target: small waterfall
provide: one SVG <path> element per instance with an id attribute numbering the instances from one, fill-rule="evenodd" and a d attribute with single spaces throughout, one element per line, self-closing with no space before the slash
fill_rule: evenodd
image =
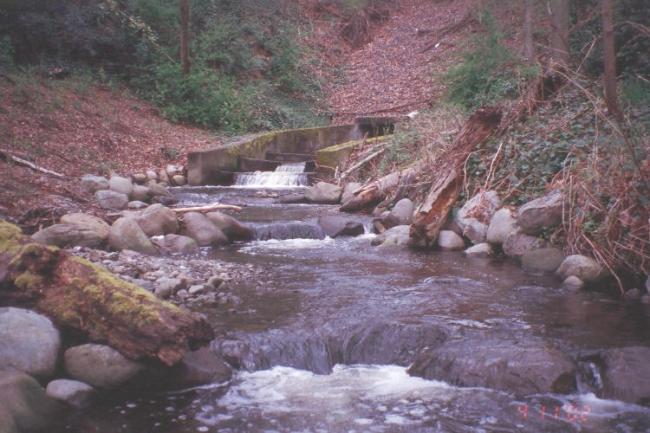
<path id="1" fill-rule="evenodd" d="M 236 173 L 234 186 L 253 187 L 294 187 L 307 186 L 308 182 L 308 175 L 304 173 L 306 164 L 305 162 L 300 162 L 296 163 L 286 163 L 279 166 L 273 172 L 267 171 L 261 171 L 245 173 Z"/>

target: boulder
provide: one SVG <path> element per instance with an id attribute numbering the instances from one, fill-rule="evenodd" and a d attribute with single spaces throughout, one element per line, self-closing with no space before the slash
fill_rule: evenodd
<path id="1" fill-rule="evenodd" d="M 542 239 L 522 233 L 520 228 L 509 234 L 502 246 L 504 252 L 507 256 L 515 258 L 520 258 L 527 252 L 545 247 L 545 243 Z"/>
<path id="2" fill-rule="evenodd" d="M 354 191 L 355 191 L 362 187 L 362 184 L 357 182 L 350 182 L 345 185 L 342 192 L 341 200 L 341 204 L 343 204 L 343 205 L 349 201 L 353 198 L 354 198 Z"/>
<path id="3" fill-rule="evenodd" d="M 524 233 L 532 235 L 537 235 L 543 231 L 543 229 L 558 225 L 562 221 L 563 197 L 561 191 L 555 190 L 540 198 L 530 201 L 519 208 L 518 213 L 518 224 Z"/>
<path id="4" fill-rule="evenodd" d="M 133 184 L 130 179 L 124 177 L 113 175 L 109 180 L 109 187 L 112 191 L 130 196 L 133 191 Z"/>
<path id="5" fill-rule="evenodd" d="M 151 199 L 152 195 L 150 188 L 142 185 L 134 185 L 132 192 L 130 195 L 130 199 L 133 201 L 138 201 L 147 202 Z"/>
<path id="6" fill-rule="evenodd" d="M 162 237 L 157 237 L 151 240 L 162 251 L 166 253 L 176 254 L 187 254 L 195 252 L 199 248 L 197 242 L 193 239 L 186 236 L 174 234 L 169 234 Z"/>
<path id="7" fill-rule="evenodd" d="M 601 397 L 645 405 L 650 405 L 650 347 L 635 346 L 611 349 L 605 351 L 602 355 L 603 373 L 602 371 L 603 387 Z"/>
<path id="8" fill-rule="evenodd" d="M 184 215 L 184 234 L 196 240 L 199 246 L 215 246 L 224 245 L 229 243 L 228 237 L 212 223 L 207 217 L 200 213 L 194 212 L 189 212 Z"/>
<path id="9" fill-rule="evenodd" d="M 81 177 L 81 186 L 86 192 L 93 193 L 100 190 L 109 190 L 109 181 L 104 177 L 87 174 Z"/>
<path id="10" fill-rule="evenodd" d="M 323 204 L 338 204 L 340 201 L 342 193 L 342 188 L 336 185 L 323 182 L 318 182 L 317 184 L 309 188 L 305 193 L 305 197 L 308 202 Z"/>
<path id="11" fill-rule="evenodd" d="M 563 252 L 556 248 L 542 248 L 535 250 L 529 251 L 523 254 L 521 258 L 523 268 L 530 271 L 555 272 L 564 260 L 565 256 Z"/>
<path id="12" fill-rule="evenodd" d="M 102 237 L 95 231 L 91 228 L 70 224 L 56 224 L 38 231 L 31 236 L 34 240 L 45 245 L 52 245 L 60 247 L 82 246 L 94 248 L 99 248 L 105 243 L 106 238 Z"/>
<path id="13" fill-rule="evenodd" d="M 50 382 L 46 388 L 46 395 L 51 398 L 65 403 L 76 408 L 83 408 L 89 405 L 95 393 L 94 388 L 85 383 L 74 380 L 64 379 L 58 379 Z"/>
<path id="14" fill-rule="evenodd" d="M 140 210 L 144 209 L 149 206 L 147 203 L 140 201 L 135 200 L 137 201 L 130 201 L 126 207 L 130 210 Z"/>
<path id="15" fill-rule="evenodd" d="M 109 190 L 100 190 L 95 193 L 96 200 L 97 200 L 100 207 L 106 210 L 110 210 L 117 211 L 125 209 L 127 207 L 129 200 L 127 195 Z"/>
<path id="16" fill-rule="evenodd" d="M 400 226 L 396 226 L 389 229 L 384 232 L 376 237 L 371 241 L 371 245 L 376 246 L 388 247 L 393 246 L 408 246 L 410 239 L 410 226 L 406 225 L 402 225 Z"/>
<path id="17" fill-rule="evenodd" d="M 142 230 L 147 236 L 158 236 L 175 233 L 179 231 L 179 225 L 176 214 L 174 211 L 160 204 L 152 204 L 136 216 L 135 219 Z"/>
<path id="18" fill-rule="evenodd" d="M 151 170 L 151 169 L 146 171 L 147 180 L 150 180 L 157 181 L 158 177 L 158 176 L 155 170 Z"/>
<path id="19" fill-rule="evenodd" d="M 581 255 L 571 255 L 566 257 L 557 270 L 557 273 L 563 280 L 570 276 L 576 276 L 586 283 L 592 283 L 597 282 L 605 277 L 604 269 L 592 258 Z"/>
<path id="20" fill-rule="evenodd" d="M 183 186 L 187 183 L 186 180 L 185 176 L 179 174 L 172 176 L 172 183 L 177 186 Z"/>
<path id="21" fill-rule="evenodd" d="M 38 377 L 48 377 L 54 374 L 61 344 L 59 331 L 55 328 L 49 318 L 29 310 L 9 307 L 0 308 L 0 369 L 13 368 Z"/>
<path id="22" fill-rule="evenodd" d="M 253 230 L 233 217 L 230 216 L 221 212 L 209 212 L 206 216 L 217 228 L 227 236 L 230 242 L 241 241 L 249 241 L 254 239 L 255 234 Z"/>
<path id="23" fill-rule="evenodd" d="M 158 179 L 160 183 L 169 185 L 170 184 L 170 180 L 169 176 L 166 171 L 167 170 L 162 169 L 158 171 Z"/>
<path id="24" fill-rule="evenodd" d="M 389 214 L 398 221 L 398 225 L 410 225 L 413 219 L 414 204 L 411 200 L 407 198 L 403 198 L 397 202 L 391 210 Z"/>
<path id="25" fill-rule="evenodd" d="M 510 234 L 517 229 L 517 221 L 511 210 L 507 208 L 502 208 L 495 213 L 492 218 L 488 227 L 486 236 L 489 243 L 497 245 L 502 245 Z"/>
<path id="26" fill-rule="evenodd" d="M 501 201 L 496 191 L 489 191 L 478 194 L 468 201 L 463 206 L 454 216 L 456 224 L 462 229 L 463 235 L 475 244 L 485 242 L 487 234 L 488 224 L 496 211 L 501 205 Z"/>
<path id="27" fill-rule="evenodd" d="M 206 347 L 205 347 L 192 352 L 188 352 L 172 374 L 173 380 L 172 386 L 180 388 L 187 388 L 210 383 L 221 383 L 226 382 L 232 378 L 232 369 L 223 359 L 212 352 Z"/>
<path id="28" fill-rule="evenodd" d="M 469 248 L 464 251 L 464 254 L 468 257 L 479 258 L 483 258 L 491 256 L 493 252 L 492 246 L 488 243 L 480 243 Z"/>
<path id="29" fill-rule="evenodd" d="M 570 357 L 540 341 L 511 341 L 507 339 L 481 336 L 448 342 L 439 348 L 426 350 L 420 353 L 408 371 L 409 375 L 430 379 L 441 380 L 457 386 L 468 387 L 484 387 L 511 392 L 519 396 L 542 393 L 570 393 L 576 389 L 575 375 L 577 366 Z"/>
<path id="30" fill-rule="evenodd" d="M 148 177 L 146 173 L 136 173 L 132 175 L 132 179 L 134 183 L 139 184 L 144 184 L 148 179 Z"/>
<path id="31" fill-rule="evenodd" d="M 152 181 L 147 184 L 148 189 L 149 187 L 150 193 L 154 196 L 165 196 L 169 194 L 169 192 L 165 186 L 161 184 L 154 181 Z"/>
<path id="32" fill-rule="evenodd" d="M 102 219 L 95 216 L 83 213 L 70 213 L 72 214 L 67 214 L 61 217 L 60 223 L 65 224 L 71 224 L 91 229 L 102 239 L 107 240 L 111 226 Z"/>
<path id="33" fill-rule="evenodd" d="M 143 365 L 128 359 L 114 349 L 108 346 L 97 344 L 85 344 L 67 349 L 64 354 L 64 366 L 67 373 L 72 378 L 86 383 L 96 387 L 110 389 L 115 388 L 131 379 L 143 369 Z"/>
<path id="34" fill-rule="evenodd" d="M 584 288 L 584 282 L 579 278 L 575 276 L 569 276 L 563 281 L 562 285 L 566 288 L 572 290 L 579 290 L 583 288 Z"/>
<path id="35" fill-rule="evenodd" d="M 457 250 L 461 250 L 465 248 L 465 243 L 463 239 L 453 231 L 442 230 L 439 234 L 438 239 L 438 245 L 441 249 L 446 250 L 452 251 Z"/>
<path id="36" fill-rule="evenodd" d="M 326 235 L 332 238 L 335 238 L 341 236 L 357 236 L 363 234 L 365 231 L 363 224 L 357 221 L 351 220 L 343 216 L 333 215 L 326 215 L 328 216 L 323 216 L 318 219 L 318 223 Z"/>
<path id="37" fill-rule="evenodd" d="M 140 227 L 135 219 L 130 217 L 121 217 L 112 225 L 109 236 L 109 246 L 115 250 L 130 250 L 146 254 L 154 255 L 157 254 L 157 250 L 150 240 Z"/>
<path id="38" fill-rule="evenodd" d="M 179 165 L 168 164 L 165 169 L 165 171 L 168 177 L 171 178 L 176 175 L 181 175 L 183 171 L 183 167 Z"/>
<path id="39" fill-rule="evenodd" d="M 374 231 L 379 234 L 383 233 L 387 230 L 396 226 L 400 225 L 398 219 L 394 216 L 388 211 L 384 211 L 379 217 L 375 218 L 372 222 Z"/>
<path id="40" fill-rule="evenodd" d="M 54 422 L 60 415 L 61 407 L 57 402 L 46 395 L 45 391 L 36 380 L 25 373 L 13 370 L 0 371 L 0 431 L 21 433 L 35 431 L 49 431 L 53 426 Z"/>
<path id="41" fill-rule="evenodd" d="M 176 293 L 177 291 L 185 288 L 185 284 L 183 284 L 183 281 L 177 278 L 170 278 L 164 277 L 156 280 L 156 286 L 154 292 L 156 296 L 162 299 L 167 299 Z"/>

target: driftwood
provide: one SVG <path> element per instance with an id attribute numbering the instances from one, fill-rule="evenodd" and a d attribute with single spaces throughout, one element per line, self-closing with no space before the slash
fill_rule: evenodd
<path id="1" fill-rule="evenodd" d="M 447 218 L 449 212 L 453 207 L 458 198 L 461 189 L 462 181 L 455 169 L 451 169 L 447 171 L 445 176 L 439 177 L 436 182 L 432 187 L 424 203 L 418 208 L 415 220 L 410 229 L 410 242 L 412 246 L 422 248 L 428 248 L 433 247 L 438 237 L 440 231 Z"/>
<path id="2" fill-rule="evenodd" d="M 343 204 L 340 209 L 346 212 L 354 212 L 375 205 L 385 199 L 388 193 L 395 188 L 405 179 L 411 179 L 424 168 L 424 164 L 418 163 L 402 170 L 391 173 L 377 180 L 365 185 L 353 192 L 354 198 Z"/>
<path id="3" fill-rule="evenodd" d="M 22 235 L 19 228 L 0 220 L 0 304 L 31 308 L 48 316 L 62 329 L 88 337 L 92 341 L 106 343 L 131 359 L 159 361 L 168 366 L 178 363 L 187 351 L 209 342 L 213 337 L 213 332 L 206 320 L 167 302 L 161 300 L 148 291 L 118 278 L 104 269 L 60 249 L 35 243 L 28 237 Z"/>
<path id="4" fill-rule="evenodd" d="M 217 210 L 232 210 L 238 212 L 242 210 L 242 208 L 238 206 L 234 205 L 216 204 L 204 206 L 195 207 L 177 208 L 171 208 L 174 212 L 178 213 L 199 212 L 209 212 Z"/>
<path id="5" fill-rule="evenodd" d="M 41 167 L 11 153 L 5 150 L 0 149 L 0 155 L 7 159 L 16 163 L 27 167 L 33 170 L 53 176 L 59 178 L 66 178 L 63 174 Z"/>
<path id="6" fill-rule="evenodd" d="M 446 154 L 440 159 L 443 166 L 432 167 L 435 171 L 431 188 L 424 203 L 417 209 L 410 231 L 410 241 L 413 246 L 422 247 L 430 247 L 434 246 L 441 228 L 458 198 L 462 184 L 460 173 L 461 168 L 469 154 L 499 129 L 502 116 L 501 110 L 494 108 L 485 108 L 477 111 L 470 117 Z"/>
<path id="7" fill-rule="evenodd" d="M 342 173 L 340 177 L 340 181 L 342 181 L 355 171 L 361 168 L 368 163 L 385 152 L 385 147 L 371 153 L 360 161 Z"/>

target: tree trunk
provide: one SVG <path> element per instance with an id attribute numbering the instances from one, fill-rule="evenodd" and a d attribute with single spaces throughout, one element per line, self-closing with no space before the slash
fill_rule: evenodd
<path id="1" fill-rule="evenodd" d="M 422 248 L 435 246 L 441 228 L 458 198 L 462 184 L 461 169 L 469 154 L 499 130 L 502 118 L 501 109 L 488 107 L 477 111 L 469 118 L 455 140 L 447 156 L 440 158 L 441 164 L 431 167 L 435 172 L 431 189 L 424 203 L 416 210 L 414 219 L 410 231 L 410 241 L 413 246 Z"/>
<path id="2" fill-rule="evenodd" d="M 524 0 L 525 5 L 524 18 L 524 56 L 526 60 L 530 63 L 534 63 L 535 59 L 534 38 L 534 0 Z"/>
<path id="3" fill-rule="evenodd" d="M 610 114 L 618 118 L 620 117 L 620 110 L 618 104 L 616 69 L 616 54 L 614 33 L 612 0 L 602 0 L 603 39 L 604 53 L 604 88 L 607 107 Z"/>
<path id="4" fill-rule="evenodd" d="M 23 236 L 19 228 L 0 220 L 0 304 L 30 308 L 42 313 L 52 319 L 62 329 L 86 336 L 93 342 L 106 343 L 127 357 L 136 360 L 157 360 L 168 366 L 178 363 L 187 351 L 209 342 L 213 337 L 213 332 L 209 324 L 203 319 L 170 303 L 160 300 L 150 292 L 118 278 L 106 270 L 60 249 L 35 243 L 31 238 Z"/>
<path id="5" fill-rule="evenodd" d="M 569 39 L 569 26 L 570 0 L 548 0 L 547 7 L 551 22 L 551 33 L 550 37 L 551 49 L 551 57 L 564 66 L 568 65 L 570 60 Z"/>
<path id="6" fill-rule="evenodd" d="M 180 50 L 180 56 L 183 76 L 189 74 L 190 70 L 189 41 L 189 32 L 190 10 L 190 0 L 180 0 Z"/>

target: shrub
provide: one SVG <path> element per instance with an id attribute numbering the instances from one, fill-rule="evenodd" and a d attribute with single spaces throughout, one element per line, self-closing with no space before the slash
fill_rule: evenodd
<path id="1" fill-rule="evenodd" d="M 522 75 L 527 76 L 536 71 L 528 69 L 518 69 L 513 57 L 501 42 L 502 37 L 496 26 L 495 19 L 487 12 L 482 21 L 486 27 L 486 33 L 474 39 L 472 44 L 473 48 L 464 53 L 462 63 L 447 72 L 444 77 L 448 87 L 447 97 L 450 102 L 457 104 L 468 109 L 474 109 L 480 106 L 493 103 L 504 97 L 517 97 L 519 86 L 518 77 Z"/>
<path id="2" fill-rule="evenodd" d="M 151 76 L 135 80 L 136 86 L 141 89 L 143 95 L 158 105 L 164 115 L 174 121 L 194 123 L 208 128 L 223 129 L 234 132 L 245 129 L 249 121 L 246 111 L 246 102 L 244 96 L 237 91 L 233 79 L 219 74 L 197 64 L 188 76 L 183 76 L 180 65 L 173 63 L 162 63 L 151 68 Z"/>

